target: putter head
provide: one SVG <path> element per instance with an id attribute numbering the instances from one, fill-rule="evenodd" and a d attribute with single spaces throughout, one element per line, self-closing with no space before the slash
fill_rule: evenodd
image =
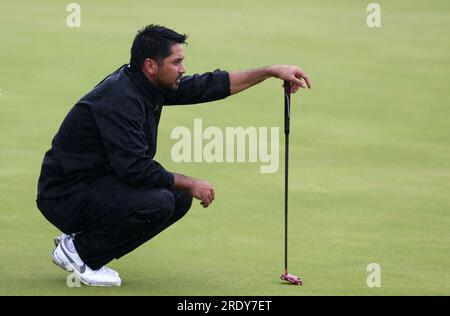
<path id="1" fill-rule="evenodd" d="M 281 274 L 280 278 L 283 280 L 295 285 L 303 285 L 303 281 L 302 279 L 298 277 L 293 275 L 286 272 L 285 272 Z"/>

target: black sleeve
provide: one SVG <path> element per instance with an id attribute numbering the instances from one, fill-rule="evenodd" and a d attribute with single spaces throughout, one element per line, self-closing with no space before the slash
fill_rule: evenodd
<path id="1" fill-rule="evenodd" d="M 208 72 L 200 75 L 198 73 L 191 76 L 185 76 L 181 78 L 181 81 L 177 90 L 167 90 L 164 97 L 164 105 L 193 104 L 213 101 L 225 98 L 230 95 L 230 80 L 228 72 L 217 69 L 212 72 Z"/>
<path id="2" fill-rule="evenodd" d="M 172 187 L 174 183 L 174 178 L 173 174 L 167 171 L 156 161 L 149 155 L 149 149 L 143 129 L 145 117 L 144 110 L 144 105 L 142 105 L 130 97 L 121 97 L 109 104 L 103 104 L 94 108 L 94 114 L 104 145 L 107 158 L 112 168 L 116 173 L 120 179 L 129 184 L 135 186 L 151 188 L 156 187 Z"/>

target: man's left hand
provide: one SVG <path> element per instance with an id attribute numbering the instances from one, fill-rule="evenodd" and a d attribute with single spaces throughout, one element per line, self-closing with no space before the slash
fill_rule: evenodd
<path id="1" fill-rule="evenodd" d="M 297 66 L 287 65 L 274 65 L 270 67 L 270 71 L 272 76 L 283 80 L 291 82 L 291 93 L 295 93 L 301 88 L 307 88 L 311 89 L 312 86 L 311 81 L 306 73 L 302 69 Z"/>

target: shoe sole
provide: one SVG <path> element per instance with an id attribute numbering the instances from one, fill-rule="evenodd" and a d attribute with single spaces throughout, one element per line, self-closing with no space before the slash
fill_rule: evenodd
<path id="1" fill-rule="evenodd" d="M 89 286 L 104 287 L 120 287 L 121 285 L 121 281 L 113 283 L 92 283 L 84 279 L 76 272 L 75 272 L 82 283 Z"/>

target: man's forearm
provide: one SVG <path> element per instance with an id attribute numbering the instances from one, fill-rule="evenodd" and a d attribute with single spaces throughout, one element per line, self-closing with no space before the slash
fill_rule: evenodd
<path id="1" fill-rule="evenodd" d="M 175 173 L 173 173 L 174 177 L 174 182 L 173 189 L 178 190 L 182 190 L 189 191 L 193 187 L 195 180 L 196 179 L 187 176 Z"/>
<path id="2" fill-rule="evenodd" d="M 233 71 L 229 73 L 230 77 L 230 86 L 231 94 L 235 94 L 242 91 L 267 79 L 273 76 L 273 73 L 271 67 L 273 66 L 266 66 L 255 69 L 239 71 Z"/>
<path id="3" fill-rule="evenodd" d="M 294 93 L 300 88 L 311 88 L 311 81 L 303 70 L 296 66 L 284 65 L 272 65 L 250 70 L 229 72 L 231 94 L 235 94 L 253 86 L 263 81 L 268 78 L 272 77 L 291 82 L 291 92 Z"/>

